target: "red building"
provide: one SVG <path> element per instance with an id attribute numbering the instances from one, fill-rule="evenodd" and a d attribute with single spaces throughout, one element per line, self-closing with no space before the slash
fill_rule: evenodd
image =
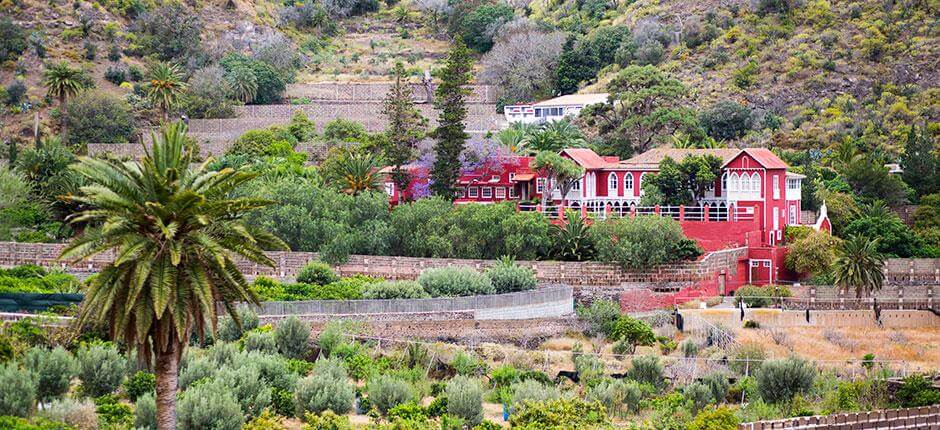
<path id="1" fill-rule="evenodd" d="M 785 248 L 777 248 L 783 242 L 785 226 L 801 224 L 801 182 L 804 176 L 787 171 L 789 166 L 767 148 L 734 149 L 689 149 L 657 148 L 626 160 L 600 156 L 588 148 L 568 148 L 559 153 L 581 166 L 584 174 L 563 199 L 558 189 L 548 182 L 544 176 L 530 168 L 532 157 L 510 156 L 463 173 L 458 180 L 459 189 L 456 204 L 518 201 L 521 210 L 543 210 L 537 203 L 548 189 L 552 192 L 546 214 L 561 219 L 561 205 L 600 219 L 612 216 L 660 215 L 672 217 L 680 222 L 687 236 L 695 240 L 707 251 L 746 246 L 754 251 L 745 268 L 741 283 L 760 283 L 775 282 L 780 279 Z M 658 172 L 660 163 L 667 157 L 679 161 L 687 156 L 709 154 L 722 159 L 721 175 L 695 205 L 675 207 L 641 207 L 642 185 L 647 175 Z M 405 197 L 422 196 L 414 190 L 427 189 L 427 170 L 409 165 L 413 180 Z M 386 179 L 386 189 L 393 205 L 398 203 L 403 195 Z M 826 222 L 817 223 L 817 228 L 826 229 Z"/>

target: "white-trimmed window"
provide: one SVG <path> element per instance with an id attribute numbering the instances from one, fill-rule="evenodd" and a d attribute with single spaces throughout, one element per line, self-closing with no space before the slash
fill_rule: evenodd
<path id="1" fill-rule="evenodd" d="M 506 189 L 503 187 L 497 187 L 495 191 L 495 197 L 498 199 L 505 199 L 506 195 Z"/>
<path id="2" fill-rule="evenodd" d="M 618 190 L 619 183 L 617 175 L 615 172 L 611 172 L 608 176 L 608 186 L 609 190 L 614 191 Z"/>
<path id="3" fill-rule="evenodd" d="M 775 199 L 779 199 L 780 197 L 780 190 L 779 175 L 774 175 L 772 176 L 773 182 L 773 198 Z"/>
<path id="4" fill-rule="evenodd" d="M 583 179 L 584 178 L 580 178 L 572 182 L 571 190 L 580 190 L 581 188 L 581 183 Z"/>
<path id="5" fill-rule="evenodd" d="M 626 190 L 630 190 L 634 189 L 634 178 L 633 173 L 629 172 L 627 172 L 624 179 L 625 183 L 625 188 Z"/>
<path id="6" fill-rule="evenodd" d="M 514 199 L 518 197 L 518 194 L 515 186 L 510 186 L 509 189 L 509 197 L 510 199 Z"/>
<path id="7" fill-rule="evenodd" d="M 761 189 L 760 178 L 759 174 L 755 172 L 751 176 L 751 184 L 750 191 L 755 194 L 760 194 Z"/>
<path id="8" fill-rule="evenodd" d="M 479 188 L 477 187 L 470 187 L 468 193 L 469 198 L 478 198 L 479 194 Z"/>
<path id="9" fill-rule="evenodd" d="M 544 192 L 546 183 L 546 178 L 537 178 L 536 181 L 536 192 L 540 194 Z"/>
<path id="10" fill-rule="evenodd" d="M 384 184 L 384 188 L 387 195 L 392 196 L 394 196 L 395 187 L 393 182 L 388 182 Z"/>
<path id="11" fill-rule="evenodd" d="M 482 192 L 481 197 L 485 199 L 489 199 L 492 198 L 492 188 L 490 187 L 482 187 Z"/>
<path id="12" fill-rule="evenodd" d="M 493 182 L 499 181 L 499 179 L 500 179 L 498 175 L 491 175 L 491 177 L 490 181 Z"/>
<path id="13" fill-rule="evenodd" d="M 730 186 L 729 190 L 732 192 L 738 192 L 739 190 L 738 176 L 737 173 L 732 173 L 729 182 Z"/>
<path id="14" fill-rule="evenodd" d="M 728 190 L 728 175 L 726 172 L 722 174 L 721 180 L 722 187 L 721 185 L 722 193 L 723 194 L 727 194 Z"/>

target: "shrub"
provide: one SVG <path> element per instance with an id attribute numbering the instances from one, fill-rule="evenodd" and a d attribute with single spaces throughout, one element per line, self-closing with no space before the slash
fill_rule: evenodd
<path id="1" fill-rule="evenodd" d="M 341 414 L 345 414 L 351 409 L 355 396 L 355 390 L 346 378 L 345 370 L 340 367 L 332 367 L 333 372 L 314 372 L 311 376 L 301 379 L 297 384 L 294 395 L 296 415 L 301 418 L 308 412 L 316 414 L 329 410 Z M 338 374 L 338 370 L 342 370 L 342 374 Z"/>
<path id="2" fill-rule="evenodd" d="M 235 397 L 225 385 L 216 381 L 196 385 L 183 392 L 178 402 L 177 410 L 179 427 L 184 430 L 208 429 L 225 430 L 240 430 L 244 422 L 244 416 L 238 402 Z"/>
<path id="3" fill-rule="evenodd" d="M 196 382 L 214 376 L 219 368 L 220 364 L 206 358 L 192 359 L 181 371 L 178 382 L 180 389 L 185 390 Z"/>
<path id="4" fill-rule="evenodd" d="M 491 371 L 489 377 L 490 382 L 494 388 L 499 388 L 506 387 L 518 381 L 520 372 L 514 367 L 510 365 L 504 364 Z"/>
<path id="5" fill-rule="evenodd" d="M 27 91 L 27 88 L 25 84 L 22 80 L 17 79 L 5 87 L 6 94 L 6 98 L 3 102 L 11 106 L 17 105 L 21 102 Z"/>
<path id="6" fill-rule="evenodd" d="M 236 313 L 237 321 L 228 315 L 221 318 L 218 325 L 218 330 L 216 334 L 216 339 L 226 342 L 233 342 L 239 340 L 243 334 L 258 327 L 259 320 L 256 313 L 251 309 L 247 307 L 239 307 Z"/>
<path id="7" fill-rule="evenodd" d="M 627 373 L 627 378 L 634 380 L 642 384 L 649 384 L 657 390 L 660 390 L 665 387 L 665 383 L 663 373 L 663 367 L 656 356 L 642 356 L 633 358 L 631 363 L 632 367 Z"/>
<path id="8" fill-rule="evenodd" d="M 632 413 L 638 412 L 640 407 L 640 402 L 643 398 L 643 391 L 639 383 L 635 381 L 627 381 L 611 379 L 605 379 L 594 386 L 589 388 L 585 397 L 586 400 L 600 402 L 611 413 L 620 416 L 624 416 L 627 412 Z"/>
<path id="9" fill-rule="evenodd" d="M 280 417 L 275 416 L 271 411 L 266 410 L 245 424 L 242 430 L 284 430 L 285 428 Z"/>
<path id="10" fill-rule="evenodd" d="M 115 347 L 106 345 L 95 345 L 83 348 L 78 352 L 79 376 L 82 382 L 82 389 L 84 394 L 93 397 L 99 397 L 114 392 L 121 384 L 127 370 L 127 361 Z"/>
<path id="11" fill-rule="evenodd" d="M 61 396 L 68 392 L 70 381 L 76 371 L 76 362 L 73 356 L 68 351 L 61 347 L 57 347 L 51 351 L 42 347 L 33 347 L 27 353 L 23 362 L 24 367 L 34 373 L 37 378 L 37 395 L 40 400 L 48 401 L 53 398 Z"/>
<path id="12" fill-rule="evenodd" d="M 100 422 L 106 427 L 120 427 L 130 425 L 133 420 L 133 413 L 130 406 L 119 402 L 116 396 L 112 395 L 106 395 L 95 399 L 95 403 L 96 407 L 95 411 Z"/>
<path id="13" fill-rule="evenodd" d="M 381 281 L 383 282 L 373 283 L 366 286 L 362 293 L 362 297 L 366 299 L 410 299 L 427 298 L 431 295 L 422 288 L 421 284 L 415 281 Z"/>
<path id="14" fill-rule="evenodd" d="M 727 376 L 721 373 L 713 373 L 708 375 L 707 375 L 702 379 L 702 383 L 710 389 L 712 402 L 717 403 L 723 402 L 727 396 L 730 388 L 730 384 Z"/>
<path id="15" fill-rule="evenodd" d="M 132 401 L 136 401 L 138 397 L 147 394 L 155 394 L 156 380 L 156 376 L 152 373 L 138 371 L 127 379 L 124 384 L 124 390 L 128 398 Z"/>
<path id="16" fill-rule="evenodd" d="M 147 428 L 151 430 L 156 429 L 156 405 L 154 395 L 149 393 L 143 395 L 138 398 L 135 404 L 135 416 L 134 427 L 139 429 L 142 428 Z"/>
<path id="17" fill-rule="evenodd" d="M 466 352 L 461 350 L 456 353 L 451 363 L 451 365 L 459 375 L 467 376 L 472 375 L 476 375 L 484 373 L 486 369 L 486 365 L 481 358 L 472 352 Z"/>
<path id="18" fill-rule="evenodd" d="M 683 392 L 684 397 L 691 403 L 691 408 L 692 412 L 696 412 L 702 409 L 712 401 L 712 396 L 710 388 L 701 382 L 694 382 L 684 387 Z"/>
<path id="19" fill-rule="evenodd" d="M 55 400 L 50 404 L 38 412 L 38 416 L 51 421 L 64 423 L 77 429 L 84 430 L 92 430 L 98 428 L 98 417 L 95 404 L 89 400 L 85 399 L 84 400 L 65 398 Z"/>
<path id="20" fill-rule="evenodd" d="M 294 393 L 290 391 L 284 390 L 277 388 L 272 388 L 271 393 L 271 401 L 273 409 L 278 415 L 291 417 L 295 415 L 296 411 L 296 405 L 294 399 Z"/>
<path id="21" fill-rule="evenodd" d="M 231 78 L 235 75 L 243 76 L 253 81 L 255 92 L 245 101 L 257 104 L 269 104 L 279 100 L 286 87 L 286 82 L 281 74 L 269 64 L 238 54 L 230 54 L 225 57 L 219 63 L 226 72 L 227 77 Z M 234 89 L 239 84 L 232 84 Z"/>
<path id="22" fill-rule="evenodd" d="M 258 416 L 261 412 L 271 404 L 271 388 L 267 386 L 267 382 L 262 377 L 259 363 L 248 362 L 246 363 L 236 363 L 237 367 L 226 367 L 221 369 L 211 383 L 222 383 L 235 398 L 244 414 L 250 417 Z"/>
<path id="23" fill-rule="evenodd" d="M 14 416 L 25 417 L 29 415 L 36 403 L 36 382 L 32 374 L 29 370 L 22 368 L 16 362 L 10 362 L 0 366 L 0 415 L 10 415 Z"/>
<path id="24" fill-rule="evenodd" d="M 807 392 L 812 388 L 816 374 L 816 370 L 811 363 L 798 358 L 789 358 L 782 360 L 765 361 L 756 375 L 757 391 L 762 399 L 770 403 L 780 403 L 788 401 L 798 394 Z"/>
<path id="25" fill-rule="evenodd" d="M 110 66 L 107 70 L 104 75 L 105 80 L 114 84 L 119 85 L 126 80 L 126 70 L 119 68 L 115 68 Z"/>
<path id="26" fill-rule="evenodd" d="M 603 428 L 609 423 L 605 408 L 598 402 L 590 403 L 577 398 L 565 398 L 536 403 L 527 403 L 516 413 L 511 416 L 510 421 L 512 428 Z"/>
<path id="27" fill-rule="evenodd" d="M 517 409 L 527 402 L 543 402 L 557 399 L 561 396 L 555 385 L 547 385 L 531 379 L 510 385 L 510 390 L 512 397 L 512 404 Z"/>
<path id="28" fill-rule="evenodd" d="M 621 315 L 614 324 L 609 337 L 614 340 L 623 342 L 630 346 L 630 350 L 626 353 L 631 354 L 635 351 L 635 345 L 651 346 L 655 341 L 655 336 L 650 326 L 645 322 L 626 315 Z"/>
<path id="29" fill-rule="evenodd" d="M 493 45 L 493 37 L 498 27 L 504 23 L 511 21 L 513 17 L 513 9 L 510 5 L 499 3 L 501 4 L 484 4 L 469 11 L 458 18 L 459 26 L 459 32 L 468 47 L 481 53 L 485 53 L 491 49 Z"/>
<path id="30" fill-rule="evenodd" d="M 790 249 L 785 258 L 785 263 L 788 268 L 800 274 L 809 276 L 823 274 L 831 267 L 836 258 L 836 249 L 839 243 L 837 238 L 825 232 L 813 232 L 802 238 L 796 239 L 789 245 Z"/>
<path id="31" fill-rule="evenodd" d="M 668 217 L 652 216 L 641 216 L 634 219 L 626 218 L 613 218 L 596 223 L 592 229 L 592 234 L 595 240 L 598 260 L 619 264 L 623 269 L 646 269 L 656 265 L 687 259 L 694 259 L 702 252 L 696 249 L 686 250 L 685 244 L 688 240 L 683 233 L 678 222 Z"/>
<path id="32" fill-rule="evenodd" d="M 16 24 L 8 16 L 2 16 L 0 19 L 0 62 L 4 62 L 17 59 L 27 48 L 26 33 L 23 28 Z"/>
<path id="33" fill-rule="evenodd" d="M 744 323 L 743 328 L 748 329 L 756 329 L 760 328 L 760 324 L 756 321 L 752 320 L 746 320 Z"/>
<path id="34" fill-rule="evenodd" d="M 480 384 L 477 380 L 462 376 L 455 376 L 447 385 L 446 392 L 446 396 L 448 400 L 447 407 L 448 414 L 461 418 L 467 423 L 471 425 L 479 424 L 483 418 L 483 411 L 482 400 L 483 390 Z"/>
<path id="35" fill-rule="evenodd" d="M 497 294 L 522 291 L 534 289 L 537 283 L 534 273 L 532 269 L 516 265 L 514 261 L 510 259 L 503 259 L 484 273 L 489 278 Z"/>
<path id="36" fill-rule="evenodd" d="M 127 102 L 116 96 L 103 91 L 93 90 L 87 90 L 73 97 L 66 103 L 64 115 L 68 129 L 68 140 L 70 144 L 91 143 L 120 143 L 129 142 L 136 132 L 136 122 L 132 108 Z"/>
<path id="37" fill-rule="evenodd" d="M 367 388 L 369 402 L 385 415 L 393 407 L 407 402 L 413 400 L 414 394 L 410 385 L 405 381 L 386 375 L 379 375 L 369 381 Z"/>
<path id="38" fill-rule="evenodd" d="M 309 352 L 310 332 L 310 326 L 295 316 L 293 314 L 279 323 L 275 331 L 276 342 L 278 351 L 286 357 L 296 359 L 301 359 L 306 357 Z"/>
<path id="39" fill-rule="evenodd" d="M 340 279 L 328 264 L 317 261 L 313 261 L 306 264 L 297 274 L 297 282 L 309 284 L 321 285 L 326 285 L 337 281 Z"/>
<path id="40" fill-rule="evenodd" d="M 318 335 L 317 340 L 317 344 L 322 354 L 327 357 L 331 356 L 338 346 L 346 341 L 346 334 L 342 323 L 336 322 L 329 322 L 324 326 L 322 330 Z"/>
<path id="41" fill-rule="evenodd" d="M 268 354 L 275 354 L 278 352 L 278 348 L 275 333 L 271 331 L 255 329 L 246 333 L 244 337 L 244 349 L 246 352 L 257 351 Z"/>
<path id="42" fill-rule="evenodd" d="M 680 347 L 684 357 L 694 357 L 698 354 L 699 346 L 695 341 L 691 339 L 686 339 L 688 340 L 683 341 Z"/>
<path id="43" fill-rule="evenodd" d="M 239 137 L 226 152 L 226 155 L 231 156 L 259 157 L 264 155 L 269 148 L 275 145 L 286 144 L 292 148 L 297 142 L 288 132 L 279 129 L 273 128 L 248 130 Z"/>
<path id="44" fill-rule="evenodd" d="M 360 123 L 340 118 L 327 122 L 324 126 L 323 135 L 326 140 L 336 140 L 348 142 L 363 142 L 368 139 L 368 134 L 364 126 Z"/>
<path id="45" fill-rule="evenodd" d="M 418 282 L 432 297 L 451 296 L 464 296 L 488 294 L 493 294 L 495 290 L 489 278 L 469 268 L 457 267 L 443 267 L 424 270 L 418 278 Z"/>
<path id="46" fill-rule="evenodd" d="M 577 310 L 578 317 L 588 323 L 588 329 L 584 332 L 589 336 L 595 336 L 601 334 L 609 338 L 613 331 L 613 329 L 621 314 L 621 310 L 620 306 L 616 301 L 602 299 L 594 300 L 588 307 L 579 306 Z"/>
<path id="47" fill-rule="evenodd" d="M 319 415 L 313 414 L 308 414 L 303 418 L 307 423 L 303 426 L 303 430 L 352 430 L 353 428 L 348 416 L 341 416 L 336 414 L 331 411 L 327 411 Z"/>
<path id="48" fill-rule="evenodd" d="M 749 285 L 746 285 L 739 288 L 735 291 L 735 305 L 738 306 L 742 300 L 748 307 L 767 307 L 772 305 L 775 300 L 769 297 L 791 297 L 792 294 L 788 287 L 772 286 L 761 287 Z"/>
<path id="49" fill-rule="evenodd" d="M 606 364 L 595 355 L 579 354 L 573 358 L 575 370 L 577 372 L 580 383 L 584 385 L 591 385 L 593 381 L 600 379 L 604 375 L 606 368 Z"/>
<path id="50" fill-rule="evenodd" d="M 737 139 L 741 137 L 754 126 L 754 117 L 750 109 L 736 102 L 729 100 L 723 100 L 714 104 L 706 110 L 700 116 L 700 122 L 708 135 L 717 140 L 728 140 Z"/>
<path id="51" fill-rule="evenodd" d="M 752 375 L 758 371 L 761 365 L 766 358 L 766 354 L 763 348 L 760 344 L 752 343 L 745 343 L 735 348 L 734 353 L 734 360 L 729 365 L 732 370 L 741 375 L 749 374 Z"/>
<path id="52" fill-rule="evenodd" d="M 697 414 L 692 422 L 688 426 L 688 430 L 736 430 L 740 422 L 732 410 L 726 407 L 711 407 L 702 410 Z"/>
<path id="53" fill-rule="evenodd" d="M 913 374 L 904 379 L 904 383 L 898 390 L 895 397 L 901 407 L 907 408 L 914 407 L 926 406 L 940 403 L 940 390 L 933 388 L 930 380 L 919 374 Z"/>

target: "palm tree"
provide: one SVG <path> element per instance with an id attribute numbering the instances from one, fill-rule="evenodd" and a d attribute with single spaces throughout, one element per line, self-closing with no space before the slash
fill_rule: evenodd
<path id="1" fill-rule="evenodd" d="M 349 152 L 337 156 L 324 165 L 324 175 L 327 181 L 338 188 L 346 194 L 357 195 L 363 192 L 381 190 L 380 178 L 378 171 L 379 160 L 373 154 Z"/>
<path id="2" fill-rule="evenodd" d="M 168 120 L 168 114 L 170 109 L 176 102 L 178 97 L 186 87 L 185 82 L 183 80 L 181 71 L 177 65 L 161 62 L 157 62 L 150 65 L 148 69 L 147 98 L 153 103 L 162 109 L 164 122 Z"/>
<path id="3" fill-rule="evenodd" d="M 192 333 L 202 338 L 207 330 L 215 327 L 219 304 L 237 321 L 235 302 L 257 303 L 257 298 L 236 266 L 236 257 L 268 266 L 275 265 L 262 249 L 287 249 L 282 240 L 244 221 L 245 214 L 270 203 L 259 199 L 229 197 L 233 191 L 256 176 L 252 173 L 226 168 L 216 171 L 206 170 L 208 161 L 192 168 L 192 152 L 184 150 L 185 126 L 177 122 L 162 129 L 160 137 L 154 136 L 154 147 L 140 161 L 126 162 L 82 157 L 73 168 L 87 180 L 80 194 L 70 198 L 90 208 L 71 217 L 72 222 L 87 222 L 92 226 L 65 246 L 60 258 L 76 262 L 104 252 L 113 252 L 114 259 L 88 286 L 78 320 L 80 324 L 94 322 L 108 324 L 112 338 L 120 338 L 137 348 L 139 358 L 156 360 L 156 401 L 158 430 L 175 430 L 178 369 L 179 359 Z"/>
<path id="4" fill-rule="evenodd" d="M 833 267 L 836 286 L 843 288 L 855 288 L 857 299 L 874 291 L 880 290 L 884 280 L 884 269 L 885 257 L 877 250 L 878 240 L 871 240 L 862 236 L 853 236 L 844 241 Z"/>
<path id="5" fill-rule="evenodd" d="M 517 127 L 509 127 L 500 131 L 494 136 L 496 141 L 502 146 L 508 149 L 511 153 L 518 154 L 523 154 L 524 148 L 524 144 L 525 132 L 521 129 Z"/>
<path id="6" fill-rule="evenodd" d="M 69 63 L 64 61 L 47 66 L 43 73 L 43 84 L 47 89 L 47 96 L 59 99 L 60 109 L 64 108 L 67 98 L 76 94 L 84 88 L 84 78 L 82 70 L 71 67 Z M 62 114 L 62 120 L 61 127 L 62 135 L 67 137 L 67 127 L 66 116 Z"/>
<path id="7" fill-rule="evenodd" d="M 560 120 L 547 123 L 539 129 L 529 133 L 524 137 L 522 143 L 528 152 L 535 153 L 542 151 L 548 151 L 557 152 L 565 148 L 576 147 L 585 147 L 587 143 L 581 131 L 567 120 Z"/>
<path id="8" fill-rule="evenodd" d="M 256 97 L 258 86 L 257 79 L 252 71 L 246 67 L 241 66 L 237 66 L 226 72 L 226 78 L 232 91 L 232 95 L 235 99 L 247 104 Z"/>

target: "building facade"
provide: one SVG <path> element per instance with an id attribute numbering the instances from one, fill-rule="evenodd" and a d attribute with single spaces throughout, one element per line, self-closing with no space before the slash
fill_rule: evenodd
<path id="1" fill-rule="evenodd" d="M 540 102 L 529 104 L 508 105 L 504 107 L 504 115 L 509 123 L 540 124 L 578 116 L 583 108 L 589 105 L 606 102 L 609 95 L 605 93 L 597 94 L 575 94 L 562 96 Z"/>

